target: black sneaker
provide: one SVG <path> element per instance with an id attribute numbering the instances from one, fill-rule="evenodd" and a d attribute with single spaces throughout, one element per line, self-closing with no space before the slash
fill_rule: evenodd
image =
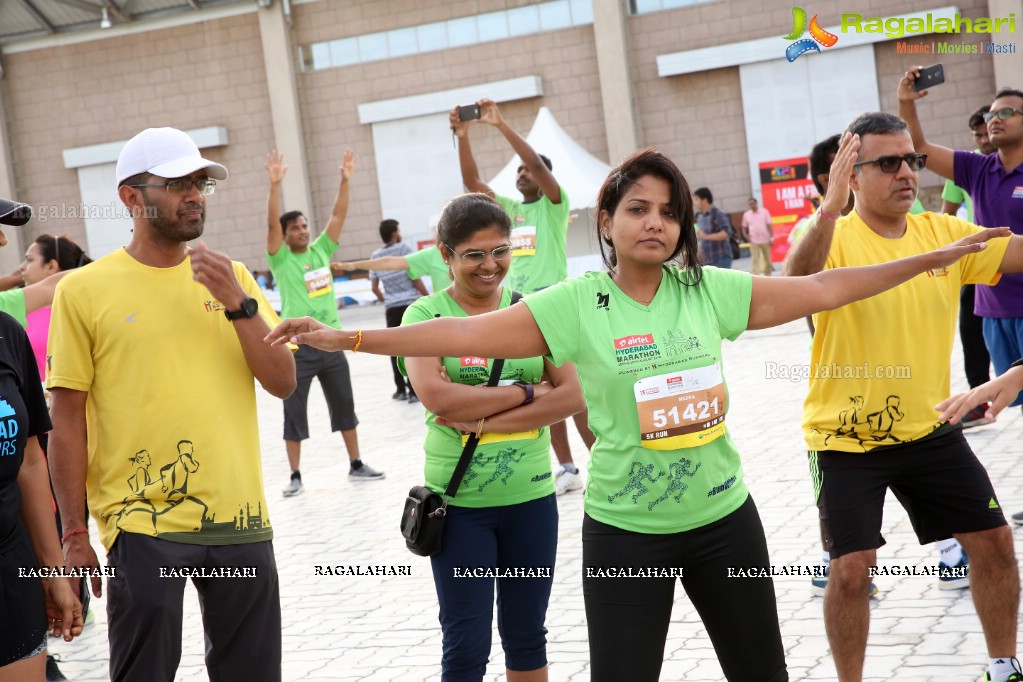
<path id="1" fill-rule="evenodd" d="M 1014 523 L 1018 525 L 1023 525 L 1023 512 L 1018 512 L 1013 514 L 1012 514 L 1011 518 Z"/>
<path id="2" fill-rule="evenodd" d="M 421 402 L 414 391 L 408 394 L 408 402 L 411 403 L 416 403 Z"/>
<path id="3" fill-rule="evenodd" d="M 45 669 L 45 678 L 46 682 L 52 682 L 67 681 L 68 679 L 59 669 L 57 664 L 59 660 L 53 655 L 47 655 Z"/>
<path id="4" fill-rule="evenodd" d="M 406 391 L 402 390 L 400 391 L 396 391 L 392 396 L 392 400 L 407 400 L 407 396 Z"/>

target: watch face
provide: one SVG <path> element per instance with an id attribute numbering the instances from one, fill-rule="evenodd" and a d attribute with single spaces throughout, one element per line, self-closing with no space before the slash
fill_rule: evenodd
<path id="1" fill-rule="evenodd" d="M 258 301 L 253 298 L 247 298 L 242 303 L 242 307 L 241 309 L 245 316 L 251 318 L 256 316 L 258 312 Z"/>

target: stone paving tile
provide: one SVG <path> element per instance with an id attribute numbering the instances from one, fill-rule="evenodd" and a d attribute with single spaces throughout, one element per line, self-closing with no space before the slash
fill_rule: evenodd
<path id="1" fill-rule="evenodd" d="M 405 551 L 397 530 L 403 496 L 422 476 L 423 408 L 391 400 L 390 366 L 386 358 L 349 353 L 358 414 L 360 444 L 364 461 L 388 474 L 383 482 L 350 482 L 340 436 L 326 432 L 327 412 L 318 390 L 312 390 L 309 406 L 313 434 L 303 447 L 304 494 L 287 500 L 279 494 L 289 475 L 281 435 L 281 403 L 260 392 L 258 403 L 265 481 L 281 583 L 285 680 L 367 680 L 373 682 L 436 680 L 439 676 L 440 640 L 430 563 Z M 732 402 L 728 419 L 732 436 L 742 454 L 747 481 L 762 516 L 775 566 L 816 565 L 820 555 L 818 524 L 799 425 L 804 384 L 767 377 L 768 363 L 795 364 L 808 361 L 808 338 L 803 322 L 747 334 L 723 350 Z M 984 640 L 968 591 L 940 592 L 930 577 L 878 577 L 880 597 L 873 600 L 865 680 L 933 681 L 978 679 L 987 661 Z M 560 497 L 559 549 L 548 622 L 551 681 L 581 682 L 588 679 L 588 654 L 580 574 L 582 495 Z M 775 580 L 782 631 L 792 680 L 833 680 L 835 676 L 823 628 L 821 599 L 810 596 L 808 576 L 781 576 Z M 1008 514 L 1023 507 L 1022 420 L 1019 410 L 1007 410 L 995 424 L 966 432 L 989 472 Z M 678 589 L 666 647 L 662 680 L 721 680 L 721 673 L 705 631 L 682 589 Z M 70 680 L 107 680 L 105 599 L 93 599 L 96 619 L 79 641 L 52 643 Z M 889 494 L 883 532 L 889 544 L 879 550 L 879 564 L 934 565 L 934 549 L 918 546 L 905 512 Z M 205 681 L 201 620 L 194 588 L 186 589 L 182 663 L 176 679 L 181 682 Z M 316 566 L 408 566 L 408 576 L 317 576 Z M 373 306 L 342 310 L 345 327 L 383 327 L 383 309 Z M 503 657 L 495 627 L 487 682 L 504 679 Z M 958 345 L 952 356 L 953 389 L 965 388 Z M 570 440 L 578 464 L 588 461 L 582 443 L 570 427 Z"/>

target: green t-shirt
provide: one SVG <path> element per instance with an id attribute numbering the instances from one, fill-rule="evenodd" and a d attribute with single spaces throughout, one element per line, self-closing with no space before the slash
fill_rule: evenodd
<path id="1" fill-rule="evenodd" d="M 721 367 L 721 340 L 737 338 L 748 324 L 752 285 L 750 274 L 727 269 L 705 268 L 700 286 L 684 286 L 677 278 L 689 277 L 687 272 L 669 265 L 651 305 L 645 307 L 624 294 L 605 272 L 584 274 L 524 299 L 550 348 L 553 363 L 575 362 L 589 413 L 589 425 L 597 440 L 592 449 L 584 511 L 596 520 L 633 532 L 664 534 L 685 531 L 712 523 L 737 509 L 748 497 L 737 450 L 725 425 L 729 398 Z"/>
<path id="2" fill-rule="evenodd" d="M 294 253 L 284 243 L 275 254 L 267 254 L 268 262 L 281 295 L 282 319 L 308 316 L 337 329 L 341 328 L 333 286 L 333 279 L 329 265 L 331 256 L 338 249 L 338 243 L 332 240 L 327 232 L 322 232 L 303 253 Z"/>
<path id="3" fill-rule="evenodd" d="M 25 297 L 24 290 L 20 288 L 16 288 L 0 292 L 0 311 L 7 313 L 11 316 L 23 327 L 27 326 Z"/>
<path id="4" fill-rule="evenodd" d="M 561 201 L 555 205 L 545 195 L 533 202 L 525 203 L 520 200 L 498 195 L 494 195 L 511 219 L 513 254 L 505 285 L 524 294 L 533 293 L 563 280 L 567 277 L 566 241 L 568 228 L 569 200 L 564 188 L 560 187 Z"/>
<path id="5" fill-rule="evenodd" d="M 443 256 L 437 247 L 432 246 L 404 256 L 408 266 L 408 277 L 413 280 L 426 276 L 430 277 L 433 292 L 438 292 L 448 287 L 452 282 L 448 265 L 443 261 Z"/>
<path id="6" fill-rule="evenodd" d="M 972 201 L 967 192 L 955 184 L 951 179 L 947 179 L 943 188 L 942 197 L 943 200 L 958 204 L 966 209 L 966 215 L 965 220 L 970 223 L 974 223 L 974 214 Z"/>
<path id="7" fill-rule="evenodd" d="M 553 494 L 555 490 L 550 462 L 550 430 L 545 427 L 534 431 L 515 434 L 485 434 L 475 451 L 451 505 L 474 508 L 494 507 L 523 503 Z M 463 449 L 462 434 L 458 430 L 436 424 L 434 414 L 426 409 L 427 436 L 424 445 L 426 455 L 425 472 L 426 487 L 440 493 L 446 488 Z M 439 317 L 467 317 L 466 313 L 446 291 L 420 298 L 407 309 L 402 320 L 403 326 Z M 470 356 L 459 358 L 442 358 L 443 365 L 452 382 L 475 386 L 487 383 L 492 360 Z M 536 383 L 540 381 L 544 371 L 543 358 L 536 357 L 525 359 L 506 359 L 502 372 L 502 381 Z M 511 290 L 504 287 L 500 308 L 510 305 Z M 398 358 L 399 366 L 404 373 L 404 358 Z"/>

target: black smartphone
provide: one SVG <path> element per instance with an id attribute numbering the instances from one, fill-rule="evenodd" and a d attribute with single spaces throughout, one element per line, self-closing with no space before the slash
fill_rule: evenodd
<path id="1" fill-rule="evenodd" d="M 82 577 L 80 580 L 80 592 L 79 596 L 82 607 L 82 614 L 83 620 L 88 615 L 90 600 L 89 577 Z"/>
<path id="2" fill-rule="evenodd" d="M 480 106 L 476 104 L 471 104 L 473 105 L 459 106 L 458 109 L 459 120 L 462 121 L 478 120 L 481 116 Z"/>
<path id="3" fill-rule="evenodd" d="M 922 91 L 941 84 L 945 82 L 945 78 L 942 63 L 937 64 L 921 69 L 914 83 L 913 88 L 916 92 Z"/>

